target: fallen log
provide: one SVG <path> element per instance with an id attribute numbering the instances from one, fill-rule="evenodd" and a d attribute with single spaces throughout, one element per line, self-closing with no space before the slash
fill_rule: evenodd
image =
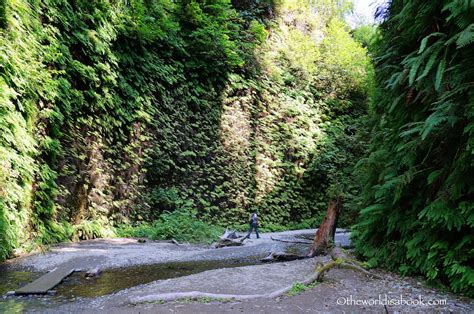
<path id="1" fill-rule="evenodd" d="M 219 248 L 231 246 L 242 246 L 246 237 L 240 237 L 236 235 L 235 231 L 231 231 L 227 229 L 226 229 L 223 235 L 221 236 L 219 241 L 213 244 L 214 248 Z"/>
<path id="2" fill-rule="evenodd" d="M 242 246 L 245 239 L 243 236 L 242 238 L 236 239 L 227 239 L 221 240 L 215 243 L 214 244 L 214 248 L 219 248 L 231 246 Z"/>
<path id="3" fill-rule="evenodd" d="M 262 262 L 266 262 L 285 261 L 290 261 L 300 259 L 308 258 L 308 256 L 305 256 L 294 254 L 282 252 L 271 252 L 269 255 L 262 259 L 261 260 Z"/>
<path id="4" fill-rule="evenodd" d="M 272 237 L 270 238 L 274 241 L 277 241 L 287 243 L 304 244 L 310 244 L 313 242 L 311 241 L 290 240 L 280 239 Z"/>
<path id="5" fill-rule="evenodd" d="M 209 293 L 197 291 L 181 292 L 155 294 L 141 297 L 136 297 L 128 300 L 133 304 L 148 302 L 164 301 L 168 301 L 191 298 L 192 299 L 207 298 L 216 299 L 220 301 L 225 300 L 233 300 L 240 301 L 259 298 L 277 298 L 289 292 L 293 288 L 293 284 L 267 294 L 237 295 L 239 294 L 227 294 Z M 324 275 L 331 269 L 336 268 L 350 269 L 356 271 L 361 272 L 370 278 L 380 279 L 380 277 L 370 272 L 358 265 L 358 262 L 349 257 L 344 251 L 338 249 L 332 254 L 333 258 L 329 263 L 318 265 L 317 266 L 314 273 L 309 277 L 301 282 L 300 283 L 304 285 L 309 285 L 316 281 L 320 282 L 324 279 Z"/>
<path id="6" fill-rule="evenodd" d="M 220 238 L 221 240 L 230 239 L 235 239 L 239 238 L 235 231 L 230 230 L 226 228 L 224 233 Z"/>
<path id="7" fill-rule="evenodd" d="M 166 244 L 164 243 L 170 244 L 174 244 L 178 246 L 181 244 L 177 241 L 178 240 L 172 239 L 170 240 L 156 240 L 152 242 L 157 243 L 161 243 Z M 137 238 L 137 243 L 145 243 L 150 240 L 144 238 L 139 238 L 138 240 Z"/>

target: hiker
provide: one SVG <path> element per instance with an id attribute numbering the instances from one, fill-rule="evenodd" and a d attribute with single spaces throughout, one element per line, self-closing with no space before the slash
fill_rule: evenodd
<path id="1" fill-rule="evenodd" d="M 250 239 L 250 236 L 252 232 L 252 230 L 255 230 L 256 235 L 257 239 L 260 238 L 258 231 L 258 218 L 256 212 L 255 212 L 251 215 L 249 223 L 250 225 L 249 231 L 246 237 Z"/>

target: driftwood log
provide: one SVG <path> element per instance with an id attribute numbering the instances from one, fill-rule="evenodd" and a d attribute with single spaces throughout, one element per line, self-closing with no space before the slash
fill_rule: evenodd
<path id="1" fill-rule="evenodd" d="M 156 294 L 140 297 L 136 297 L 129 300 L 132 304 L 147 302 L 167 301 L 191 298 L 191 299 L 206 298 L 225 300 L 246 300 L 260 298 L 277 298 L 289 292 L 293 288 L 292 284 L 281 289 L 265 294 L 252 294 L 248 295 L 228 294 L 221 294 L 209 293 L 197 291 L 166 293 Z M 380 277 L 371 273 L 362 267 L 359 262 L 352 259 L 340 248 L 333 248 L 331 251 L 332 260 L 325 264 L 317 264 L 314 273 L 300 284 L 309 285 L 316 281 L 320 282 L 324 279 L 324 275 L 330 270 L 334 268 L 350 269 L 356 271 L 361 272 L 368 277 L 380 279 Z"/>
<path id="2" fill-rule="evenodd" d="M 277 241 L 287 243 L 304 244 L 312 244 L 313 242 L 309 240 L 291 240 L 281 239 L 273 237 L 270 238 L 274 241 Z"/>
<path id="3" fill-rule="evenodd" d="M 179 246 L 180 244 L 177 240 L 173 239 L 169 240 L 157 240 L 153 242 L 158 243 L 167 243 L 174 244 Z M 140 238 L 136 240 L 138 241 L 136 242 L 141 243 L 146 243 L 148 240 L 144 238 Z"/>
<path id="4" fill-rule="evenodd" d="M 226 229 L 224 233 L 220 238 L 218 242 L 214 243 L 214 247 L 216 248 L 220 248 L 230 246 L 242 246 L 246 237 L 240 237 L 233 231 Z"/>
<path id="5" fill-rule="evenodd" d="M 224 234 L 220 237 L 221 241 L 223 239 L 236 239 L 240 237 L 235 233 L 237 232 L 230 230 L 226 228 Z"/>
<path id="6" fill-rule="evenodd" d="M 323 265 L 319 264 L 316 268 L 317 277 L 314 279 L 317 281 L 322 281 L 325 273 L 331 269 L 334 268 L 350 269 L 356 271 L 361 272 L 369 277 L 380 279 L 378 275 L 372 273 L 365 269 L 365 265 L 362 263 L 348 256 L 346 252 L 342 249 L 337 247 L 331 249 L 329 253 L 331 257 L 332 261 L 327 263 Z"/>
<path id="7" fill-rule="evenodd" d="M 264 258 L 260 260 L 263 262 L 267 262 L 284 261 L 290 261 L 300 259 L 308 258 L 308 256 L 305 256 L 294 254 L 282 252 L 273 252 Z"/>

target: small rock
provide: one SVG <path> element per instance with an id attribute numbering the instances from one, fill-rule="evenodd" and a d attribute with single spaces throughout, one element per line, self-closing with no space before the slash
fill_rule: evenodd
<path id="1" fill-rule="evenodd" d="M 146 241 L 146 239 L 138 239 L 137 242 L 140 243 L 145 243 Z"/>
<path id="2" fill-rule="evenodd" d="M 22 251 L 19 249 L 14 249 L 12 253 L 12 257 L 20 257 L 22 255 Z"/>
<path id="3" fill-rule="evenodd" d="M 101 273 L 102 272 L 99 268 L 96 268 L 92 269 L 86 272 L 85 276 L 88 278 L 94 277 L 98 277 Z"/>

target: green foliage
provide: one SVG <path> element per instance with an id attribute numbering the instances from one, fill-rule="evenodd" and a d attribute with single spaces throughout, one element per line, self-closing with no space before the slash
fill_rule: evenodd
<path id="1" fill-rule="evenodd" d="M 290 296 L 294 296 L 302 293 L 309 289 L 310 289 L 314 287 L 318 284 L 318 282 L 314 282 L 308 285 L 298 282 L 296 282 L 296 284 L 295 282 L 289 291 L 288 291 L 287 295 Z"/>
<path id="2" fill-rule="evenodd" d="M 378 81 L 379 87 L 373 109 L 373 125 L 371 149 L 366 158 L 359 164 L 360 181 L 364 186 L 359 201 L 363 208 L 354 234 L 357 252 L 367 258 L 371 265 L 384 265 L 407 274 L 422 274 L 431 280 L 440 280 L 449 284 L 454 291 L 472 295 L 474 288 L 474 202 L 474 160 L 473 155 L 474 133 L 474 81 L 474 51 L 471 38 L 474 8 L 472 1 L 447 1 L 443 2 L 419 1 L 393 1 L 381 26 L 381 35 L 376 48 Z"/>
<path id="3" fill-rule="evenodd" d="M 114 224 L 144 222 L 137 230 L 157 238 L 179 237 L 178 223 L 184 226 L 184 240 L 195 240 L 215 237 L 214 230 L 195 234 L 191 229 L 215 230 L 196 221 L 222 226 L 245 224 L 251 211 L 260 212 L 262 229 L 274 231 L 292 227 L 315 226 L 326 206 L 328 196 L 336 190 L 348 195 L 353 193 L 336 173 L 358 154 L 359 148 L 348 158 L 338 159 L 353 146 L 353 132 L 342 124 L 357 124 L 369 91 L 371 66 L 366 50 L 352 38 L 340 17 L 350 8 L 347 1 L 304 2 L 303 7 L 291 0 L 279 1 L 277 11 L 271 1 L 188 0 L 126 1 L 7 0 L 0 3 L 0 259 L 10 257 L 14 249 L 27 250 L 29 245 L 112 236 Z M 308 173 L 329 172 L 322 181 L 312 180 Z"/>
<path id="4" fill-rule="evenodd" d="M 88 220 L 81 221 L 79 224 L 73 226 L 72 231 L 72 235 L 69 236 L 74 240 L 87 240 L 97 238 L 109 237 L 113 237 L 116 235 L 114 230 L 106 218 L 100 217 L 101 218 L 92 221 Z M 58 240 L 53 242 L 65 241 L 63 240 Z"/>
<path id="5" fill-rule="evenodd" d="M 377 25 L 369 24 L 364 24 L 357 27 L 357 28 L 352 31 L 352 35 L 356 41 L 357 41 L 362 44 L 362 46 L 367 48 L 371 53 L 374 48 L 375 50 L 375 43 L 379 35 L 379 29 Z"/>
<path id="6" fill-rule="evenodd" d="M 223 228 L 211 225 L 198 219 L 195 212 L 183 209 L 172 212 L 166 212 L 160 215 L 159 219 L 151 223 L 142 223 L 135 226 L 127 225 L 120 225 L 116 231 L 118 236 L 125 237 L 146 237 L 155 240 L 159 239 L 162 240 L 176 240 L 180 242 L 210 243 L 216 241 L 223 232 Z"/>
<path id="7" fill-rule="evenodd" d="M 316 216 L 309 218 L 299 220 L 290 222 L 283 225 L 282 224 L 268 223 L 264 223 L 259 226 L 259 232 L 279 232 L 283 231 L 292 230 L 313 229 L 318 227 L 323 221 L 325 212 L 321 210 Z M 246 232 L 250 229 L 248 224 L 235 224 L 231 226 L 232 231 L 233 230 L 242 232 Z M 353 223 L 353 221 L 350 222 Z"/>
<path id="8" fill-rule="evenodd" d="M 299 12 L 306 14 L 311 10 L 317 13 L 315 17 L 319 19 L 328 20 L 335 19 L 343 20 L 344 16 L 352 11 L 353 7 L 353 2 L 350 0 L 320 0 L 316 1 L 308 0 L 276 0 L 276 4 L 279 9 L 284 11 Z"/>
<path id="9" fill-rule="evenodd" d="M 348 26 L 338 20 L 330 20 L 328 27 L 328 34 L 324 39 L 322 43 L 323 46 L 324 74 L 333 84 L 333 88 L 339 88 L 341 93 L 356 90 L 360 91 L 366 89 L 365 92 L 369 92 L 370 84 L 373 78 L 373 71 L 371 62 L 367 55 L 367 49 L 362 47 L 361 44 L 352 38 L 349 33 Z M 349 71 L 350 75 L 345 74 Z"/>
<path id="10" fill-rule="evenodd" d="M 28 227 L 32 226 L 36 235 L 40 237 L 47 236 L 44 228 L 38 228 L 38 216 L 45 217 L 46 225 L 56 225 L 49 219 L 55 212 L 49 193 L 55 194 L 56 188 L 54 182 L 55 172 L 46 166 L 39 166 L 44 160 L 44 156 L 39 152 L 40 146 L 49 139 L 44 133 L 33 134 L 32 129 L 44 122 L 49 103 L 54 97 L 54 84 L 51 73 L 44 72 L 43 65 L 39 60 L 50 57 L 51 51 L 42 48 L 41 41 L 47 34 L 38 21 L 31 18 L 31 12 L 39 7 L 36 2 L 26 5 L 20 1 L 6 1 L 0 3 L 2 10 L 0 33 L 0 220 L 0 259 L 7 258 L 11 251 L 27 240 L 31 232 Z M 36 202 L 41 203 L 37 210 L 30 206 Z M 36 106 L 40 102 L 42 110 Z"/>
<path id="11" fill-rule="evenodd" d="M 154 140 L 162 134 L 152 131 L 162 128 L 162 122 L 175 99 L 190 118 L 197 107 L 217 102 L 217 92 L 206 94 L 221 85 L 230 69 L 241 66 L 243 62 L 234 34 L 244 31 L 228 1 L 193 2 L 195 12 L 188 11 L 187 4 L 164 0 L 152 2 L 135 1 L 112 4 L 105 0 L 92 3 L 85 1 L 46 1 L 29 3 L 19 0 L 0 2 L 0 131 L 0 194 L 0 233 L 1 259 L 7 258 L 13 249 L 27 245 L 29 239 L 43 243 L 62 241 L 69 238 L 84 239 L 110 235 L 110 220 L 124 221 L 143 195 L 145 166 L 150 146 L 161 144 Z M 195 14 L 192 25 L 185 14 Z M 72 224 L 67 228 L 61 227 L 68 223 Z"/>
<path id="12" fill-rule="evenodd" d="M 294 283 L 291 289 L 287 294 L 290 296 L 294 296 L 299 294 L 307 290 L 307 286 L 299 282 L 295 282 L 297 283 Z"/>
<path id="13" fill-rule="evenodd" d="M 268 35 L 268 33 L 264 25 L 255 20 L 252 20 L 250 23 L 249 27 L 249 31 L 254 37 L 257 42 L 261 44 L 262 43 L 265 41 Z"/>
<path id="14" fill-rule="evenodd" d="M 5 28 L 7 25 L 7 0 L 0 0 L 0 28 Z"/>
<path id="15" fill-rule="evenodd" d="M 148 184 L 152 187 L 146 198 L 153 211 L 146 207 L 139 211 L 139 216 L 154 220 L 162 209 L 172 210 L 187 202 L 191 202 L 191 207 L 196 208 L 199 216 L 216 224 L 247 230 L 246 223 L 249 213 L 256 210 L 260 213 L 262 230 L 277 231 L 287 228 L 289 223 L 296 225 L 301 221 L 321 216 L 327 205 L 327 189 L 336 179 L 333 175 L 322 183 L 305 174 L 315 163 L 311 161 L 320 154 L 330 150 L 328 146 L 338 149 L 342 159 L 328 158 L 324 170 L 342 168 L 345 162 L 356 160 L 364 141 L 356 143 L 354 125 L 346 130 L 343 123 L 361 125 L 355 122 L 365 111 L 365 103 L 369 89 L 371 65 L 366 50 L 351 38 L 348 30 L 340 21 L 334 29 L 344 41 L 341 46 L 355 50 L 351 57 L 332 48 L 329 41 L 323 43 L 313 40 L 321 30 L 311 23 L 315 16 L 308 13 L 295 16 L 293 12 L 281 11 L 282 16 L 274 21 L 271 38 L 259 46 L 254 46 L 256 61 L 249 59 L 245 62 L 259 66 L 242 73 L 230 73 L 225 87 L 220 96 L 222 102 L 211 102 L 213 90 L 207 90 L 206 101 L 199 108 L 183 106 L 180 111 L 162 112 L 157 116 L 158 134 L 149 162 Z M 248 24 L 251 38 L 258 38 L 254 33 L 262 27 L 262 23 L 251 20 Z M 308 34 L 293 26 L 308 24 L 315 28 Z M 339 132 L 331 131 L 330 125 L 340 114 Z M 334 55 L 330 66 L 321 55 L 326 52 Z M 336 66 L 340 69 L 337 76 L 328 77 Z M 343 69 L 350 61 L 358 62 L 348 70 Z M 324 26 L 325 32 L 332 34 L 332 28 Z M 175 105 L 181 98 L 176 95 L 173 99 Z M 286 19 L 286 15 L 294 17 L 294 21 Z M 344 221 L 350 225 L 352 216 Z M 266 31 L 261 33 L 261 40 L 266 36 Z M 344 150 L 350 154 L 344 157 Z"/>
<path id="16" fill-rule="evenodd" d="M 318 228 L 322 222 L 324 218 L 325 213 L 326 212 L 322 211 L 317 216 L 310 218 L 302 219 L 301 221 L 297 222 L 290 222 L 286 227 L 287 230 L 294 230 L 313 229 Z"/>

